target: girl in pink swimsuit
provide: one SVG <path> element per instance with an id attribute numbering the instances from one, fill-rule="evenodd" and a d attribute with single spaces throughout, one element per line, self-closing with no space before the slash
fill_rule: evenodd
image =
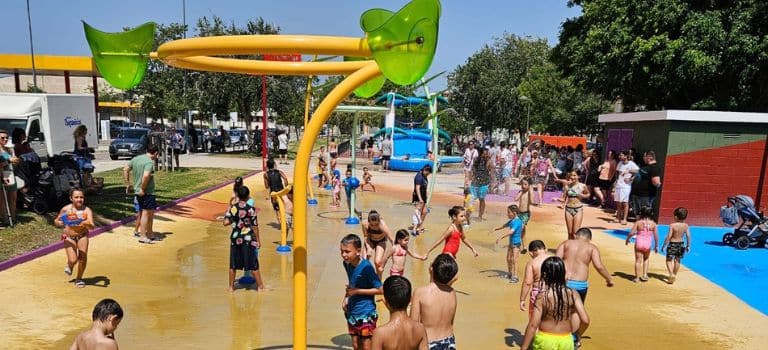
<path id="1" fill-rule="evenodd" d="M 406 257 L 408 255 L 416 259 L 422 260 L 426 260 L 426 256 L 415 254 L 408 249 L 409 238 L 408 231 L 400 228 L 396 233 L 395 243 L 391 254 L 393 262 L 390 271 L 390 276 L 404 276 Z"/>
<path id="2" fill-rule="evenodd" d="M 634 282 L 648 281 L 648 273 L 650 252 L 652 247 L 654 252 L 658 253 L 658 239 L 657 224 L 652 220 L 653 209 L 649 207 L 643 207 L 640 211 L 638 219 L 626 239 L 625 244 L 629 245 L 631 237 L 636 236 L 635 245 L 635 277 Z"/>
<path id="3" fill-rule="evenodd" d="M 445 243 L 442 253 L 446 253 L 455 258 L 461 241 L 471 250 L 476 258 L 479 254 L 471 244 L 467 241 L 463 231 L 463 225 L 466 221 L 466 216 L 465 209 L 461 206 L 454 206 L 449 211 L 449 215 L 452 221 L 452 223 L 445 232 L 431 247 L 426 254 L 429 255 L 441 242 Z"/>

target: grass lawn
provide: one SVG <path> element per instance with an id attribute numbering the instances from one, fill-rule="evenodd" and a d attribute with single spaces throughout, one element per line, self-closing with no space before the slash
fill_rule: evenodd
<path id="1" fill-rule="evenodd" d="M 0 262 L 59 240 L 61 229 L 52 226 L 55 213 L 42 216 L 29 211 L 20 210 L 17 216 L 17 223 L 15 227 L 0 230 Z M 247 174 L 249 170 L 235 169 L 207 168 L 185 168 L 175 172 L 156 171 L 155 176 L 157 203 L 161 206 L 171 201 Z M 95 175 L 104 178 L 104 189 L 102 195 L 92 195 L 86 198 L 86 204 L 94 211 L 97 226 L 105 225 L 128 216 L 134 215 L 132 197 L 126 196 L 124 182 L 122 176 L 122 169 L 109 170 Z"/>

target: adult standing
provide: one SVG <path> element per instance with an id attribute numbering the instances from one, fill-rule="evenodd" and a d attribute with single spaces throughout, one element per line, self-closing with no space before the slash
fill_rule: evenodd
<path id="1" fill-rule="evenodd" d="M 13 170 L 13 166 L 20 163 L 21 160 L 15 156 L 12 149 L 6 147 L 9 136 L 7 130 L 0 130 L 0 167 L 2 167 L 3 195 L 6 197 L 0 201 L 0 208 L 2 208 L 2 216 L 5 222 L 3 226 L 7 225 L 15 221 L 16 209 L 17 187 Z"/>
<path id="2" fill-rule="evenodd" d="M 474 163 L 472 169 L 472 179 L 470 189 L 472 196 L 479 201 L 478 210 L 478 221 L 482 221 L 485 209 L 485 198 L 488 192 L 488 188 L 491 181 L 491 171 L 493 171 L 493 166 L 489 158 L 489 154 L 488 150 L 481 148 L 477 159 Z"/>
<path id="3" fill-rule="evenodd" d="M 599 188 L 598 177 L 599 179 L 600 153 L 598 149 L 591 149 L 587 151 L 587 158 L 583 161 L 585 172 L 585 183 L 589 189 L 590 195 L 589 200 L 593 196 L 599 200 L 598 206 L 603 204 L 603 199 L 602 194 Z"/>
<path id="4" fill-rule="evenodd" d="M 641 208 L 646 207 L 654 208 L 654 203 L 658 189 L 661 185 L 661 170 L 656 161 L 655 151 L 650 150 L 645 152 L 643 158 L 645 165 L 640 169 L 636 175 L 632 185 L 632 207 L 635 213 L 638 213 Z M 655 209 L 654 216 L 655 218 Z"/>
<path id="5" fill-rule="evenodd" d="M 157 158 L 159 148 L 155 145 L 150 145 L 145 154 L 133 158 L 122 171 L 126 186 L 126 193 L 135 193 L 135 197 L 134 202 L 138 204 L 140 213 L 139 240 L 140 243 L 150 244 L 160 239 L 154 235 L 153 226 L 154 213 L 157 207 L 155 194 L 154 171 L 154 163 Z"/>
<path id="6" fill-rule="evenodd" d="M 619 157 L 619 163 L 616 170 L 618 175 L 614 186 L 615 192 L 615 197 L 614 199 L 617 204 L 616 215 L 616 223 L 621 222 L 622 226 L 627 224 L 627 217 L 629 210 L 629 198 L 631 190 L 632 179 L 634 175 L 639 171 L 639 167 L 631 160 L 629 151 L 625 150 L 620 152 Z"/>
<path id="7" fill-rule="evenodd" d="M 191 152 L 196 152 L 198 147 L 199 143 L 197 132 L 194 128 L 192 124 L 188 125 L 187 134 L 188 135 L 191 141 L 190 153 Z"/>
<path id="8" fill-rule="evenodd" d="M 478 152 L 475 148 L 475 145 L 473 141 L 470 141 L 467 146 L 464 152 L 463 158 L 464 168 L 464 187 L 467 188 L 470 182 L 472 175 L 472 169 L 475 161 L 478 157 Z"/>
<path id="9" fill-rule="evenodd" d="M 512 153 L 510 150 L 511 144 L 509 148 L 504 140 L 501 143 L 500 161 L 501 163 L 500 165 L 502 169 L 501 174 L 501 181 L 504 185 L 503 195 L 508 197 L 511 184 L 511 179 L 513 164 Z"/>
<path id="10" fill-rule="evenodd" d="M 270 196 L 271 192 L 277 192 L 285 188 L 285 187 L 289 182 L 287 177 L 282 170 L 275 169 L 275 161 L 271 157 L 267 162 L 267 170 L 263 176 L 265 188 L 267 188 L 266 199 L 270 200 L 278 222 L 279 224 L 281 221 L 279 211 L 279 205 L 277 201 L 278 200 Z"/>
<path id="11" fill-rule="evenodd" d="M 617 156 L 615 151 L 610 150 L 605 160 L 598 168 L 599 175 L 598 178 L 598 189 L 596 189 L 595 193 L 598 197 L 600 199 L 601 205 L 604 208 L 606 204 L 606 200 L 610 191 L 616 171 L 617 163 Z"/>
<path id="12" fill-rule="evenodd" d="M 77 127 L 73 133 L 74 141 L 74 155 L 82 175 L 83 186 L 88 188 L 91 184 L 91 174 L 94 170 L 94 167 L 91 161 L 91 156 L 86 138 L 87 134 L 87 129 L 85 125 L 81 125 Z"/>
<path id="13" fill-rule="evenodd" d="M 429 176 L 433 171 L 431 165 L 426 165 L 414 176 L 414 184 L 412 196 L 412 203 L 421 203 L 421 220 L 422 226 L 426 217 L 427 211 L 426 203 L 428 198 L 427 195 Z"/>
<path id="14" fill-rule="evenodd" d="M 332 158 L 335 158 L 338 154 L 338 145 L 335 138 L 331 138 L 331 140 L 328 145 L 328 147 L 329 153 Z"/>
<path id="15" fill-rule="evenodd" d="M 278 137 L 278 153 L 282 162 L 282 164 L 288 164 L 287 160 L 288 146 L 288 139 L 287 132 L 283 131 L 280 131 Z"/>
<path id="16" fill-rule="evenodd" d="M 176 128 L 172 128 L 171 134 L 167 141 L 168 145 L 169 145 L 168 149 L 172 155 L 172 159 L 169 161 L 173 162 L 174 159 L 176 163 L 176 168 L 180 168 L 179 161 L 179 154 L 182 152 L 184 144 L 184 139 Z"/>
<path id="17" fill-rule="evenodd" d="M 393 146 L 392 141 L 390 135 L 386 135 L 385 139 L 382 141 L 381 148 L 382 157 L 381 162 L 383 171 L 388 171 L 389 164 L 392 154 L 392 150 Z"/>

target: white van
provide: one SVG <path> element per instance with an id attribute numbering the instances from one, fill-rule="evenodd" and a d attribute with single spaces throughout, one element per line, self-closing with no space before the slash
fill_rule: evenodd
<path id="1" fill-rule="evenodd" d="M 25 93 L 0 93 L 0 129 L 6 130 L 10 137 L 15 127 L 25 130 L 29 144 L 41 158 L 47 159 L 49 155 L 56 155 L 66 151 L 70 152 L 74 151 L 74 142 L 73 131 L 80 125 L 84 125 L 89 129 L 86 137 L 89 147 L 96 148 L 98 144 L 97 133 L 97 121 L 93 95 L 81 94 L 47 94 Z"/>

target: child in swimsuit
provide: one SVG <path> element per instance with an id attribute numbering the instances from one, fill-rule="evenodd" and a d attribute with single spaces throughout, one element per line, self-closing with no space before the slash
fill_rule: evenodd
<path id="1" fill-rule="evenodd" d="M 324 157 L 324 156 L 321 155 L 318 159 L 317 175 L 318 177 L 318 187 L 321 188 L 325 186 L 328 182 L 328 178 L 326 173 L 327 169 L 327 163 Z"/>
<path id="2" fill-rule="evenodd" d="M 371 181 L 372 179 L 372 175 L 367 167 L 363 167 L 363 183 L 360 187 L 361 191 L 364 191 L 364 186 L 368 185 L 372 188 L 373 192 L 376 192 L 376 189 L 374 185 Z"/>
<path id="3" fill-rule="evenodd" d="M 543 283 L 543 289 L 537 296 L 533 313 L 526 328 L 521 349 L 528 349 L 532 346 L 533 350 L 558 349 L 574 349 L 575 345 L 573 335 L 574 327 L 579 328 L 579 321 L 572 325 L 572 320 L 578 320 L 583 323 L 589 323 L 589 318 L 582 302 L 575 290 L 565 287 L 565 264 L 561 258 L 554 256 L 544 260 L 541 267 L 541 279 Z"/>
<path id="4" fill-rule="evenodd" d="M 684 254 L 690 251 L 691 239 L 689 228 L 685 222 L 688 212 L 686 208 L 678 207 L 674 211 L 675 222 L 670 225 L 669 232 L 662 247 L 662 251 L 666 251 L 666 263 L 669 275 L 668 278 L 668 283 L 673 285 L 680 267 L 681 260 Z"/>
<path id="5" fill-rule="evenodd" d="M 389 255 L 386 255 L 387 249 L 387 242 L 393 242 L 394 238 L 391 233 L 388 227 L 377 211 L 372 209 L 368 214 L 367 220 L 361 222 L 361 227 L 364 240 L 362 250 L 363 258 L 369 260 L 373 263 L 379 278 L 382 277 Z"/>
<path id="6" fill-rule="evenodd" d="M 649 259 L 651 247 L 653 247 L 654 252 L 658 253 L 658 239 L 657 226 L 652 218 L 653 210 L 649 207 L 643 207 L 640 211 L 638 219 L 635 223 L 625 242 L 626 246 L 630 243 L 630 239 L 636 235 L 635 244 L 635 272 L 636 276 L 634 282 L 644 281 L 648 281 L 648 275 Z"/>
<path id="7" fill-rule="evenodd" d="M 78 268 L 75 282 L 75 286 L 82 289 L 85 285 L 82 277 L 86 267 L 89 242 L 88 231 L 94 227 L 92 210 L 84 205 L 85 198 L 83 190 L 79 189 L 71 189 L 70 194 L 71 204 L 64 206 L 59 213 L 54 221 L 55 225 L 64 228 L 61 238 L 64 242 L 67 259 L 67 266 L 63 271 L 71 277 L 73 265 L 78 264 Z"/>
<path id="8" fill-rule="evenodd" d="M 496 239 L 496 245 L 498 245 L 499 241 L 505 237 L 509 237 L 509 243 L 507 253 L 508 279 L 510 283 L 515 283 L 519 282 L 517 270 L 517 263 L 519 259 L 521 248 L 523 244 L 523 222 L 517 217 L 518 207 L 514 204 L 507 207 L 507 213 L 509 220 L 502 226 L 493 230 L 496 231 L 508 228 L 508 232 L 504 234 Z"/>
<path id="9" fill-rule="evenodd" d="M 523 235 L 527 224 L 530 220 L 531 214 L 530 208 L 532 203 L 532 199 L 530 189 L 530 179 L 526 177 L 520 180 L 521 189 L 514 201 L 518 202 L 518 216 L 523 224 Z"/>
<path id="10" fill-rule="evenodd" d="M 535 302 L 538 295 L 542 290 L 541 279 L 541 266 L 544 260 L 553 255 L 547 250 L 543 241 L 539 240 L 532 240 L 528 246 L 528 252 L 532 259 L 526 264 L 523 282 L 520 295 L 520 310 L 524 311 L 528 310 L 529 316 L 529 320 L 532 316 Z"/>
<path id="11" fill-rule="evenodd" d="M 392 265 L 390 271 L 390 276 L 403 276 L 404 274 L 406 258 L 407 255 L 420 260 L 426 260 L 426 256 L 422 255 L 416 255 L 408 249 L 409 238 L 407 230 L 401 229 L 396 232 L 395 243 L 391 253 L 392 261 Z"/>
<path id="12" fill-rule="evenodd" d="M 422 214 L 423 210 L 424 202 L 414 202 L 414 211 L 412 215 L 412 220 L 411 233 L 414 237 L 419 235 L 424 230 L 422 226 L 423 223 L 422 218 Z"/>
<path id="13" fill-rule="evenodd" d="M 464 225 L 468 227 L 471 223 L 471 215 L 474 210 L 474 197 L 473 197 L 469 188 L 465 188 L 464 191 L 464 205 L 466 216 L 466 224 Z"/>
<path id="14" fill-rule="evenodd" d="M 331 207 L 336 208 L 340 207 L 340 197 L 341 185 L 340 174 L 334 174 L 334 176 L 332 182 L 333 189 L 332 198 L 332 203 Z"/>
<path id="15" fill-rule="evenodd" d="M 455 258 L 459 248 L 460 243 L 463 242 L 473 253 L 476 258 L 479 254 L 471 244 L 466 239 L 463 229 L 463 224 L 465 221 L 465 211 L 463 207 L 459 206 L 454 206 L 449 211 L 449 216 L 452 220 L 452 224 L 447 229 L 443 235 L 435 242 L 427 252 L 427 256 L 442 242 L 444 242 L 444 247 L 441 253 L 449 254 Z"/>

